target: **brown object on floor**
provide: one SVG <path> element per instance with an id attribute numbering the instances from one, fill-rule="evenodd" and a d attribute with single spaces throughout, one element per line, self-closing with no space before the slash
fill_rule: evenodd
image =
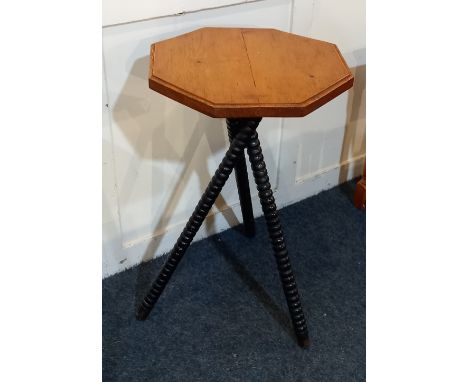
<path id="1" fill-rule="evenodd" d="M 154 90 L 176 101 L 212 117 L 224 118 L 255 117 L 300 117 L 308 114 L 352 87 L 354 78 L 335 44 L 308 38 L 272 29 L 230 28 L 203 28 L 173 38 L 152 44 L 150 58 L 149 87 Z"/>
<path id="2" fill-rule="evenodd" d="M 364 163 L 364 171 L 363 176 L 359 182 L 358 181 L 354 196 L 354 201 L 355 207 L 361 209 L 365 209 L 366 205 L 366 168 Z"/>

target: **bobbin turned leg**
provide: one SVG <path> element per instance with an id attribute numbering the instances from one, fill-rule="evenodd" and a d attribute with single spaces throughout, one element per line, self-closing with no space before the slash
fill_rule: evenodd
<path id="1" fill-rule="evenodd" d="M 201 198 L 193 213 L 170 253 L 168 258 L 153 285 L 141 304 L 136 315 L 137 319 L 142 320 L 146 319 L 155 304 L 159 298 L 184 254 L 211 208 L 239 158 L 244 158 L 244 151 L 246 144 L 252 133 L 251 128 L 241 128 L 232 140 L 230 147 Z"/>
<path id="2" fill-rule="evenodd" d="M 305 347 L 309 347 L 309 339 L 307 326 L 305 317 L 303 313 L 297 286 L 295 280 L 289 259 L 287 250 L 272 191 L 257 132 L 254 130 L 247 144 L 247 150 L 261 203 L 263 212 L 265 217 L 270 238 L 273 248 L 282 284 L 295 332 L 300 346 Z"/>
<path id="3" fill-rule="evenodd" d="M 243 220 L 245 236 L 252 237 L 255 235 L 255 225 L 252 206 L 249 183 L 244 151 L 236 163 L 235 168 L 235 175 Z M 232 119 L 228 118 L 226 121 L 227 123 L 229 139 L 231 143 L 233 139 L 238 133 L 240 128 L 250 121 L 251 124 L 252 120 Z"/>

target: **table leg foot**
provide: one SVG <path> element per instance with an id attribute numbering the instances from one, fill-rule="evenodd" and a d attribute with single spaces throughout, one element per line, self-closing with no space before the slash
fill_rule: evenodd
<path id="1" fill-rule="evenodd" d="M 308 337 L 302 338 L 304 337 L 298 337 L 298 342 L 299 346 L 305 349 L 310 347 L 310 341 Z"/>
<path id="2" fill-rule="evenodd" d="M 136 316 L 137 320 L 142 321 L 146 320 L 151 310 L 142 305 L 140 305 L 137 311 Z"/>

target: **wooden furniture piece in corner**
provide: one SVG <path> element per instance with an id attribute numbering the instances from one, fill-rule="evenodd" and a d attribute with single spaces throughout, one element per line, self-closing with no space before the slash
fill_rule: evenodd
<path id="1" fill-rule="evenodd" d="M 354 204 L 356 208 L 361 209 L 365 209 L 366 203 L 366 167 L 364 163 L 364 170 L 362 178 L 358 181 L 355 192 L 354 197 Z"/>
<path id="2" fill-rule="evenodd" d="M 167 260 L 137 312 L 137 319 L 145 320 L 154 306 L 214 203 L 230 174 L 235 171 L 245 232 L 247 236 L 254 236 L 255 230 L 245 154 L 246 150 L 251 165 L 283 289 L 298 342 L 303 348 L 309 345 L 308 331 L 288 253 L 258 135 L 256 131 L 262 117 L 303 117 L 352 87 L 354 78 L 336 45 L 272 29 L 230 28 L 203 28 L 152 45 L 150 57 L 149 88 L 189 107 L 214 118 L 226 118 L 229 136 L 230 146 L 201 199 L 169 255 Z"/>

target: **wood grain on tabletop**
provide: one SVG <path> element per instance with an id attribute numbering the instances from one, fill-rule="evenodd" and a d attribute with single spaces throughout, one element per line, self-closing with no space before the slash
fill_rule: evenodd
<path id="1" fill-rule="evenodd" d="M 156 43 L 151 46 L 149 84 L 150 88 L 183 104 L 210 116 L 227 118 L 242 117 L 298 117 L 306 115 L 352 87 L 353 77 L 336 45 L 272 29 L 242 28 L 204 28 Z"/>

